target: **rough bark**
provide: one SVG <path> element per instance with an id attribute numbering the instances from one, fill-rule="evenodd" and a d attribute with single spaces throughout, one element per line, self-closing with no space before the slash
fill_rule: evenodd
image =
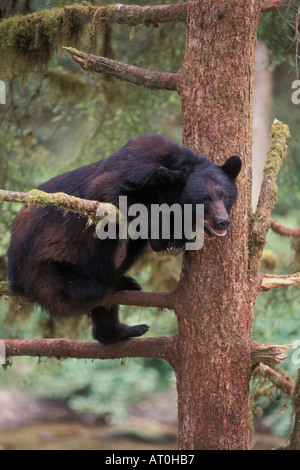
<path id="1" fill-rule="evenodd" d="M 179 328 L 177 380 L 179 400 L 179 447 L 183 449 L 249 449 L 249 382 L 251 374 L 250 343 L 254 300 L 259 290 L 259 281 L 248 279 L 248 233 L 246 229 L 251 211 L 251 157 L 252 99 L 256 38 L 256 33 L 262 2 L 231 0 L 222 0 L 216 3 L 209 0 L 188 1 L 188 31 L 184 65 L 180 71 L 180 91 L 183 115 L 183 139 L 185 144 L 210 157 L 216 163 L 221 164 L 230 155 L 239 154 L 243 161 L 242 174 L 237 178 L 240 193 L 238 202 L 233 212 L 231 228 L 227 237 L 221 240 L 206 240 L 202 251 L 185 253 L 180 284 L 183 301 L 176 304 Z"/>

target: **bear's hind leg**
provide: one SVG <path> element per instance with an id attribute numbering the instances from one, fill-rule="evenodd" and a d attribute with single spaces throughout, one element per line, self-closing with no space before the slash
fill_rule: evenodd
<path id="1" fill-rule="evenodd" d="M 142 289 L 138 282 L 133 278 L 129 276 L 122 276 L 118 278 L 115 284 L 115 290 L 118 291 L 126 290 L 141 291 Z"/>
<path id="2" fill-rule="evenodd" d="M 94 339 L 104 344 L 110 344 L 133 337 L 141 336 L 147 332 L 150 327 L 142 323 L 141 325 L 129 326 L 119 322 L 118 313 L 118 308 L 117 304 L 112 306 L 101 306 L 94 308 L 91 312 L 92 323 L 93 327 L 92 331 Z"/>

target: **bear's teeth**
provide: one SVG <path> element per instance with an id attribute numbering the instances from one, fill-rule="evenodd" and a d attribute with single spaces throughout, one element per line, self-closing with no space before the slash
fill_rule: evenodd
<path id="1" fill-rule="evenodd" d="M 220 231 L 213 229 L 211 229 L 213 233 L 217 236 L 221 237 L 226 235 L 227 231 L 227 230 Z"/>

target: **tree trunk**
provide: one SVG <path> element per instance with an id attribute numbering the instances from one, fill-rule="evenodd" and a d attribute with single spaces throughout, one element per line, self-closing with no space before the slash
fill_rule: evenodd
<path id="1" fill-rule="evenodd" d="M 239 198 L 233 211 L 230 231 L 224 239 L 206 239 L 202 250 L 185 252 L 182 274 L 178 289 L 176 312 L 179 324 L 178 362 L 176 367 L 179 417 L 179 449 L 249 449 L 249 382 L 251 374 L 250 359 L 250 343 L 254 302 L 258 292 L 259 283 L 248 278 L 248 241 L 251 210 L 251 186 L 252 100 L 257 26 L 262 2 L 250 0 L 220 0 L 216 3 L 209 0 L 188 0 L 187 44 L 184 63 L 180 73 L 179 90 L 182 102 L 184 143 L 199 152 L 210 157 L 215 163 L 222 164 L 230 155 L 239 154 L 243 161 L 242 172 L 238 178 Z"/>

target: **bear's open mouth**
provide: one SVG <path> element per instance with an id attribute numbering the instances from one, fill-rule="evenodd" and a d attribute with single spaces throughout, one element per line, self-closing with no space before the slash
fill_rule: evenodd
<path id="1" fill-rule="evenodd" d="M 227 231 L 226 229 L 221 231 L 213 228 L 206 223 L 205 224 L 205 228 L 208 232 L 210 234 L 217 237 L 222 237 L 226 235 Z"/>

